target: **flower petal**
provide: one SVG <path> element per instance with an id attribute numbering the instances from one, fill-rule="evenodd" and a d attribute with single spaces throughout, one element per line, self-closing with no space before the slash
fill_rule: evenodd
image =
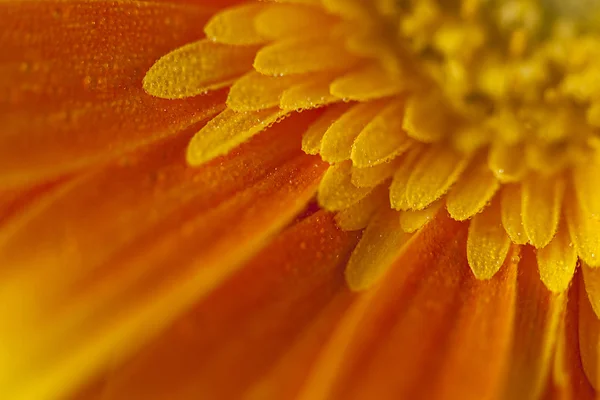
<path id="1" fill-rule="evenodd" d="M 187 162 L 191 165 L 197 166 L 207 162 L 215 158 L 226 154 L 255 135 L 272 125 L 289 113 L 277 108 L 244 113 L 239 113 L 227 108 L 222 112 L 206 124 L 201 130 L 196 133 L 190 142 L 187 149 Z"/>
<path id="2" fill-rule="evenodd" d="M 580 291 L 585 296 L 583 285 L 578 275 L 570 288 L 565 316 L 561 321 L 559 328 L 559 332 L 554 359 L 552 366 L 552 378 L 548 388 L 546 398 L 550 400 L 591 400 L 597 398 L 593 388 L 584 373 L 579 347 L 580 346 L 579 337 L 579 301 Z"/>
<path id="3" fill-rule="evenodd" d="M 202 37 L 202 32 L 198 28 L 214 11 L 214 5 L 209 7 L 190 2 L 186 3 L 136 1 L 118 2 L 104 0 L 94 1 L 71 1 L 49 0 L 41 2 L 8 1 L 0 3 L 0 24 L 3 28 L 3 33 L 0 37 L 0 103 L 2 111 L 26 110 L 33 111 L 64 109 L 66 105 L 78 104 L 95 100 L 112 100 L 139 86 L 147 70 L 157 58 L 173 49 Z"/>
<path id="4" fill-rule="evenodd" d="M 403 250 L 404 246 L 409 239 L 411 235 L 407 234 L 400 228 L 398 215 L 395 211 L 386 211 L 374 217 L 365 230 L 361 239 L 348 262 L 345 275 L 349 287 L 355 291 L 365 290 L 372 286 L 381 278 Z"/>
<path id="5" fill-rule="evenodd" d="M 479 279 L 490 279 L 503 265 L 508 254 L 511 242 L 501 225 L 501 215 L 500 206 L 496 200 L 481 213 L 476 215 L 470 223 L 467 244 L 467 254 L 470 266 L 475 276 Z"/>
<path id="6" fill-rule="evenodd" d="M 516 266 L 509 261 L 497 277 L 490 281 L 479 281 L 470 274 L 465 253 L 466 227 L 444 216 L 427 225 L 409 244 L 377 287 L 363 294 L 329 342 L 303 393 L 302 400 L 386 398 L 471 399 L 492 398 L 499 388 L 505 370 L 513 324 L 516 275 Z"/>
<path id="7" fill-rule="evenodd" d="M 580 284 L 579 297 L 579 346 L 581 357 L 581 362 L 586 375 L 591 385 L 597 390 L 600 388 L 600 370 L 599 366 L 600 354 L 600 320 L 595 312 L 594 306 L 597 306 L 597 299 L 591 298 L 588 288 L 587 277 L 586 278 L 585 288 L 582 281 Z"/>
<path id="8" fill-rule="evenodd" d="M 108 168 L 73 181 L 52 198 L 33 207 L 0 231 L 1 264 L 9 267 L 0 271 L 1 317 L 0 340 L 5 346 L 0 358 L 0 385 L 9 398 L 55 398 L 85 379 L 115 355 L 123 356 L 133 350 L 232 273 L 239 264 L 259 249 L 267 238 L 287 224 L 313 196 L 324 166 L 311 157 L 298 153 L 299 136 L 294 140 L 275 129 L 265 139 L 250 143 L 235 154 L 199 169 L 188 169 L 181 157 L 187 136 L 160 146 L 135 160 Z M 277 172 L 264 176 L 270 169 L 279 165 Z"/>
<path id="9" fill-rule="evenodd" d="M 566 292 L 555 294 L 550 292 L 540 280 L 537 268 L 535 255 L 530 247 L 523 247 L 519 264 L 517 300 L 514 341 L 512 347 L 512 356 L 506 385 L 502 398 L 518 400 L 539 399 L 543 393 L 547 381 L 552 371 L 552 361 L 561 323 L 564 317 L 567 296 Z"/>
<path id="10" fill-rule="evenodd" d="M 154 96 L 167 99 L 180 99 L 204 94 L 209 91 L 229 86 L 239 77 L 252 69 L 252 64 L 257 48 L 253 47 L 230 46 L 217 43 L 204 39 L 178 48 L 160 58 L 148 71 L 144 78 L 143 83 L 144 90 Z"/>
<path id="11" fill-rule="evenodd" d="M 187 101 L 177 101 L 169 102 L 146 95 L 140 90 L 135 90 L 119 99 L 90 103 L 80 108 L 46 114 L 42 112 L 34 113 L 14 113 L 9 116 L 0 117 L 4 130 L 0 131 L 0 187 L 17 187 L 28 186 L 39 181 L 51 179 L 111 160 L 137 148 L 178 133 L 193 125 L 199 123 L 223 109 L 224 93 L 219 92 Z"/>
<path id="12" fill-rule="evenodd" d="M 124 399 L 204 398 L 209 399 L 250 398 L 290 399 L 310 369 L 313 360 L 342 312 L 348 305 L 351 295 L 344 286 L 342 273 L 344 264 L 357 239 L 357 235 L 340 231 L 336 226 L 331 215 L 319 212 L 286 230 L 230 279 L 226 281 L 213 293 L 180 318 L 138 355 L 111 373 L 104 392 L 107 399 L 115 400 Z"/>
<path id="13" fill-rule="evenodd" d="M 565 187 L 565 181 L 560 177 L 552 176 L 554 177 L 539 177 L 526 179 L 523 183 L 522 188 L 522 215 L 523 227 L 532 245 L 537 248 L 543 248 L 551 241 L 555 234 L 558 226 Z"/>

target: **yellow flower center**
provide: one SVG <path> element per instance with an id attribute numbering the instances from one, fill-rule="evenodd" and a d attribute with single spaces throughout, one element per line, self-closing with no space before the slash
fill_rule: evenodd
<path id="1" fill-rule="evenodd" d="M 600 11 L 598 0 L 399 0 L 282 0 L 273 2 L 249 3 L 219 12 L 205 27 L 208 39 L 182 47 L 160 59 L 147 74 L 143 85 L 150 94 L 167 98 L 183 98 L 230 85 L 226 110 L 206 125 L 189 144 L 188 161 L 194 166 L 223 154 L 288 114 L 311 108 L 326 108 L 322 115 L 305 131 L 303 142 L 305 153 L 318 154 L 331 165 L 320 185 L 318 199 L 323 208 L 336 212 L 339 226 L 349 230 L 367 228 L 348 266 L 347 278 L 351 288 L 364 289 L 382 275 L 386 264 L 408 239 L 443 208 L 456 220 L 470 220 L 467 254 L 471 268 L 478 278 L 489 279 L 501 268 L 512 244 L 535 246 L 541 278 L 551 291 L 565 291 L 579 261 L 600 267 L 600 167 L 598 130 L 600 119 L 600 39 L 595 27 Z"/>

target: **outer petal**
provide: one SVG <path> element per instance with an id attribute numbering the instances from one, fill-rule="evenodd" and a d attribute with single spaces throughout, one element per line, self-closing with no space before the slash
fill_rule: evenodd
<path id="1" fill-rule="evenodd" d="M 580 330 L 586 328 L 580 324 L 580 307 L 589 307 L 587 311 L 591 311 L 590 303 L 582 305 L 581 296 L 585 296 L 585 288 L 579 276 L 582 272 L 578 272 L 569 291 L 568 301 L 565 316 L 560 325 L 559 332 L 551 375 L 545 398 L 549 400 L 586 400 L 595 399 L 596 395 L 584 372 L 580 351 Z"/>
<path id="2" fill-rule="evenodd" d="M 552 362 L 561 323 L 564 317 L 567 293 L 554 294 L 547 289 L 540 279 L 535 255 L 530 247 L 523 247 L 519 266 L 515 332 L 507 383 L 502 398 L 520 400 L 539 399 L 543 393 L 552 371 Z"/>
<path id="3" fill-rule="evenodd" d="M 106 400 L 141 398 L 146 399 L 290 399 L 306 375 L 312 362 L 340 314 L 348 305 L 351 295 L 344 287 L 343 268 L 350 252 L 357 240 L 357 234 L 339 231 L 331 215 L 319 212 L 288 229 L 260 253 L 241 271 L 192 310 L 178 320 L 162 335 L 133 359 L 111 373 L 104 391 Z"/>
<path id="4" fill-rule="evenodd" d="M 52 0 L 41 2 L 5 1 L 0 4 L 0 108 L 0 187 L 28 185 L 32 182 L 64 174 L 177 132 L 212 115 L 223 98 L 222 94 L 199 98 L 186 102 L 168 102 L 152 98 L 141 91 L 143 75 L 157 58 L 178 46 L 202 36 L 198 27 L 213 11 L 205 6 L 163 2 L 61 1 Z"/>
<path id="5" fill-rule="evenodd" d="M 396 399 L 400 398 L 481 399 L 497 393 L 505 370 L 514 312 L 515 280 L 515 265 L 509 261 L 497 276 L 486 282 L 476 280 L 470 273 L 465 254 L 466 226 L 443 217 L 425 226 L 409 243 L 407 248 L 376 290 L 366 293 L 348 315 L 344 323 L 329 342 L 328 347 L 306 388 L 303 399 Z"/>
<path id="6" fill-rule="evenodd" d="M 0 317 L 3 323 L 0 329 L 0 386 L 10 399 L 51 398 L 59 395 L 91 374 L 113 355 L 117 357 L 143 342 L 231 273 L 237 265 L 258 250 L 266 238 L 288 223 L 313 195 L 324 165 L 299 151 L 300 134 L 292 134 L 282 125 L 230 156 L 199 169 L 186 168 L 183 159 L 183 150 L 188 137 L 162 144 L 149 153 L 76 180 L 23 213 L 0 231 Z M 277 166 L 277 172 L 264 176 L 270 169 Z"/>

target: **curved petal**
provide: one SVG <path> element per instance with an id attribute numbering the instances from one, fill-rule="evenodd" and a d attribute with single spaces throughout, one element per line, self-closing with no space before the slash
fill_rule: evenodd
<path id="1" fill-rule="evenodd" d="M 224 93 L 199 98 L 188 102 L 168 102 L 150 97 L 140 89 L 143 76 L 157 58 L 174 48 L 202 36 L 197 27 L 211 15 L 213 8 L 195 4 L 174 4 L 166 2 L 62 1 L 51 0 L 42 2 L 0 2 L 0 24 L 3 30 L 0 36 L 0 132 L 0 187 L 26 186 L 98 162 L 179 131 L 212 115 L 224 101 Z"/>
<path id="2" fill-rule="evenodd" d="M 575 276 L 569 291 L 565 315 L 559 326 L 559 332 L 551 374 L 551 379 L 547 388 L 545 399 L 552 400 L 591 400 L 597 397 L 584 372 L 581 358 L 579 333 L 580 329 L 580 295 L 585 296 L 585 289 L 579 277 Z"/>
<path id="3" fill-rule="evenodd" d="M 199 169 L 186 167 L 183 156 L 187 136 L 162 144 L 151 151 L 73 181 L 15 218 L 0 231 L 0 315 L 3 322 L 0 333 L 3 349 L 0 355 L 0 386 L 9 398 L 53 398 L 77 384 L 112 358 L 133 349 L 211 289 L 262 246 L 265 240 L 288 223 L 312 197 L 325 166 L 299 151 L 300 134 L 293 134 L 283 124 L 231 155 Z"/>
<path id="4" fill-rule="evenodd" d="M 505 370 L 513 324 L 516 275 L 516 266 L 510 259 L 498 275 L 489 281 L 477 281 L 470 272 L 465 253 L 467 227 L 444 216 L 428 224 L 414 237 L 376 289 L 365 293 L 329 342 L 326 350 L 305 389 L 303 398 L 312 400 L 336 398 L 351 399 L 404 398 L 477 399 L 486 398 L 497 392 Z"/>
<path id="5" fill-rule="evenodd" d="M 542 395 L 552 371 L 552 359 L 555 352 L 557 340 L 561 323 L 564 317 L 568 293 L 553 293 L 549 291 L 540 279 L 535 255 L 530 247 L 523 247 L 519 265 L 518 284 L 514 339 L 508 377 L 502 398 L 520 400 L 539 399 Z"/>
<path id="6" fill-rule="evenodd" d="M 317 212 L 285 231 L 247 264 L 242 270 L 189 312 L 180 318 L 163 334 L 130 361 L 110 373 L 104 393 L 104 400 L 141 398 L 150 400 L 167 398 L 186 399 L 289 399 L 300 386 L 321 346 L 352 297 L 343 282 L 343 267 L 359 235 L 338 230 L 331 215 Z"/>

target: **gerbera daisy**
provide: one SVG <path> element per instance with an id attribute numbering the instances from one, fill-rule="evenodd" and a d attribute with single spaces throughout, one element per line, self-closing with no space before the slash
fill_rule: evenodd
<path id="1" fill-rule="evenodd" d="M 0 391 L 8 399 L 484 399 L 593 398 L 597 395 L 600 322 L 600 157 L 598 129 L 600 125 L 600 34 L 597 29 L 600 6 L 595 0 L 464 0 L 92 1 L 8 1 L 0 3 L 0 93 L 2 132 L 0 136 Z"/>

